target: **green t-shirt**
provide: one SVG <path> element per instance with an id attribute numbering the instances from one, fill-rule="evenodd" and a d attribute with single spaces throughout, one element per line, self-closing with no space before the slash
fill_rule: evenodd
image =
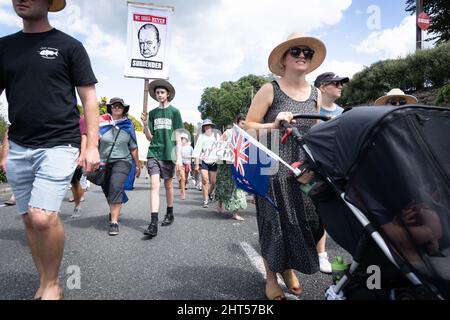
<path id="1" fill-rule="evenodd" d="M 148 123 L 149 129 L 153 137 L 150 144 L 147 156 L 147 158 L 156 158 L 157 160 L 172 161 L 176 161 L 176 141 L 174 133 L 176 129 L 183 129 L 183 122 L 179 110 L 170 105 L 165 108 L 156 108 L 150 111 Z"/>

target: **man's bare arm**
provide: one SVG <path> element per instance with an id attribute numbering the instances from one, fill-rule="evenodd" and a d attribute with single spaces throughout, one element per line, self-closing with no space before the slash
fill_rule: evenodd
<path id="1" fill-rule="evenodd" d="M 89 85 L 83 86 L 76 87 L 81 100 L 84 111 L 87 137 L 85 154 L 84 155 L 84 163 L 83 167 L 86 173 L 92 172 L 97 168 L 99 161 L 98 143 L 99 123 L 99 118 L 98 101 L 97 101 L 95 85 Z"/>

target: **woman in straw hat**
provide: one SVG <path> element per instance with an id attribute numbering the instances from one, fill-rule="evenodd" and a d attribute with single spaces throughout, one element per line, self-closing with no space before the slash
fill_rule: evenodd
<path id="1" fill-rule="evenodd" d="M 268 299 L 275 300 L 285 299 L 285 295 L 278 284 L 276 273 L 281 273 L 285 283 L 292 293 L 299 295 L 302 290 L 295 274 L 294 269 L 306 274 L 312 274 L 319 270 L 316 243 L 324 233 L 314 206 L 311 200 L 299 191 L 297 182 L 293 179 L 288 179 L 291 175 L 286 167 L 280 165 L 276 174 L 271 176 L 269 182 L 269 194 L 279 209 L 279 213 L 264 199 L 258 198 L 256 202 L 258 227 L 260 235 L 261 250 L 264 260 L 267 276 L 265 292 Z M 320 40 L 312 37 L 307 37 L 299 33 L 293 33 L 286 40 L 273 49 L 268 59 L 269 69 L 281 78 L 263 86 L 254 97 L 247 116 L 246 129 L 266 130 L 269 135 L 267 139 L 269 148 L 271 148 L 271 134 L 275 134 L 274 141 L 280 141 L 277 133 L 280 128 L 280 122 L 284 120 L 292 123 L 302 132 L 308 131 L 316 122 L 312 120 L 293 121 L 293 113 L 318 113 L 321 102 L 320 92 L 306 81 L 305 76 L 320 66 L 326 56 L 326 48 Z M 281 158 L 290 163 L 305 159 L 303 152 L 294 142 L 279 146 L 279 150 L 272 150 L 278 153 Z"/>
<path id="2" fill-rule="evenodd" d="M 376 106 L 389 105 L 396 106 L 400 106 L 408 104 L 415 104 L 418 102 L 417 98 L 411 95 L 406 95 L 402 90 L 398 88 L 393 88 L 395 89 L 390 90 L 387 94 L 377 99 L 374 104 Z"/>

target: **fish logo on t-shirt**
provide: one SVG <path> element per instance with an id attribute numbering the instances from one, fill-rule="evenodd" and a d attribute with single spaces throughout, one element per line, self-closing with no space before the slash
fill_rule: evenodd
<path id="1" fill-rule="evenodd" d="M 41 48 L 38 52 L 41 57 L 47 59 L 57 59 L 55 58 L 59 56 L 58 55 L 59 49 L 51 48 L 44 47 L 46 48 Z"/>

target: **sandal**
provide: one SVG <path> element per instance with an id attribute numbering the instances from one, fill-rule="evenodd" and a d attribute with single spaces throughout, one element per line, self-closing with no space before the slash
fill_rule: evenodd
<path id="1" fill-rule="evenodd" d="M 16 201 L 10 200 L 8 200 L 3 203 L 6 205 L 11 206 L 16 205 Z"/>
<path id="2" fill-rule="evenodd" d="M 275 286 L 268 286 L 267 282 L 266 284 L 265 293 L 267 299 L 270 300 L 285 300 L 287 299 L 284 293 L 278 284 Z"/>
<path id="3" fill-rule="evenodd" d="M 298 296 L 302 293 L 302 289 L 300 285 L 299 281 L 292 269 L 288 269 L 282 273 L 282 277 L 284 281 L 285 284 L 293 294 Z"/>

